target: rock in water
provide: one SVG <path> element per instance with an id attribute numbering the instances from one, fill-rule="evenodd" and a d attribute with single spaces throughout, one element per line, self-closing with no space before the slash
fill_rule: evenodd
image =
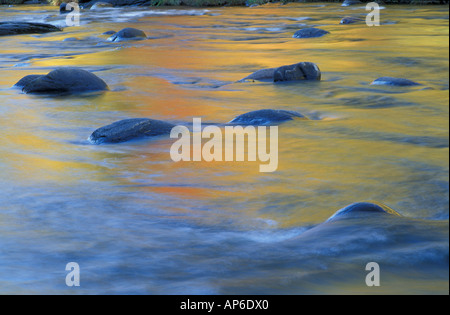
<path id="1" fill-rule="evenodd" d="M 134 28 L 125 28 L 116 33 L 110 37 L 109 36 L 108 41 L 117 42 L 129 40 L 140 40 L 147 39 L 147 38 L 146 34 L 142 31 Z"/>
<path id="2" fill-rule="evenodd" d="M 361 22 L 364 20 L 358 17 L 347 16 L 347 17 L 342 18 L 340 22 L 340 24 L 351 24 Z"/>
<path id="3" fill-rule="evenodd" d="M 92 10 L 97 10 L 101 9 L 110 8 L 114 7 L 111 3 L 103 2 L 97 2 L 89 9 Z"/>
<path id="4" fill-rule="evenodd" d="M 309 62 L 302 62 L 297 64 L 275 68 L 265 69 L 259 70 L 237 82 L 254 81 L 267 81 L 276 82 L 280 81 L 303 80 L 321 80 L 321 74 L 320 70 L 316 64 Z"/>
<path id="5" fill-rule="evenodd" d="M 320 70 L 316 64 L 309 62 L 302 62 L 297 64 L 286 66 L 281 67 L 275 70 L 273 78 L 274 82 L 289 81 L 310 80 L 314 80 L 319 81 L 321 80 L 321 74 Z"/>
<path id="6" fill-rule="evenodd" d="M 383 85 L 402 86 L 413 86 L 420 85 L 420 84 L 410 80 L 402 78 L 388 77 L 380 77 L 372 82 L 371 85 Z"/>
<path id="7" fill-rule="evenodd" d="M 362 202 L 358 202 L 360 203 L 355 203 L 347 206 L 337 211 L 334 215 L 330 217 L 327 221 L 330 221 L 350 214 L 361 213 L 375 213 L 387 214 L 397 216 L 402 216 L 394 210 L 384 204 L 378 203 Z"/>
<path id="8" fill-rule="evenodd" d="M 16 35 L 25 34 L 40 34 L 52 32 L 56 32 L 63 31 L 57 27 L 50 24 L 39 23 L 21 22 L 0 22 L 0 36 Z"/>
<path id="9" fill-rule="evenodd" d="M 293 38 L 312 38 L 321 37 L 327 34 L 329 34 L 329 32 L 324 30 L 312 27 L 313 28 L 305 28 L 298 31 L 293 35 Z"/>
<path id="10" fill-rule="evenodd" d="M 230 124 L 245 125 L 265 125 L 278 124 L 287 121 L 294 120 L 292 119 L 297 118 L 308 119 L 298 112 L 283 110 L 264 109 L 255 111 L 254 111 L 238 116 L 231 121 L 230 120 Z"/>
<path id="11" fill-rule="evenodd" d="M 125 142 L 130 140 L 148 137 L 153 137 L 163 135 L 170 135 L 171 130 L 176 125 L 164 121 L 142 118 L 137 118 L 135 119 L 128 119 L 116 122 L 110 125 L 97 129 L 88 139 L 92 144 L 113 143 L 118 143 Z"/>
<path id="12" fill-rule="evenodd" d="M 65 94 L 101 91 L 109 90 L 106 83 L 95 75 L 87 71 L 76 68 L 58 68 L 45 75 L 38 75 L 26 76 L 14 86 L 23 86 L 23 92 L 33 94 Z"/>
<path id="13" fill-rule="evenodd" d="M 344 0 L 344 1 L 341 6 L 347 6 L 358 5 L 362 5 L 362 2 L 358 0 Z"/>
<path id="14" fill-rule="evenodd" d="M 14 86 L 14 87 L 23 89 L 22 88 L 31 82 L 39 78 L 45 76 L 43 75 L 29 75 L 27 76 L 26 76 L 17 82 Z"/>

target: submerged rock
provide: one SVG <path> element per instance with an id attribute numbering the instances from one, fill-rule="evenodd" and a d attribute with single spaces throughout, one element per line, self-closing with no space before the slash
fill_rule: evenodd
<path id="1" fill-rule="evenodd" d="M 347 17 L 342 18 L 340 22 L 340 24 L 351 24 L 361 22 L 363 21 L 363 19 L 358 17 L 347 16 Z"/>
<path id="2" fill-rule="evenodd" d="M 95 75 L 87 71 L 76 68 L 58 68 L 45 75 L 34 75 L 26 76 L 14 85 L 23 88 L 24 93 L 47 94 L 55 94 L 78 93 L 100 91 L 108 90 L 108 87 L 106 83 Z"/>
<path id="3" fill-rule="evenodd" d="M 116 32 L 112 30 L 108 31 L 105 32 L 101 34 L 103 35 L 111 35 L 116 34 Z"/>
<path id="4" fill-rule="evenodd" d="M 321 37 L 327 34 L 329 34 L 329 32 L 324 30 L 312 27 L 310 28 L 305 28 L 298 31 L 293 35 L 293 38 L 314 38 Z"/>
<path id="5" fill-rule="evenodd" d="M 321 73 L 320 70 L 316 64 L 309 62 L 303 62 L 296 64 L 287 66 L 283 66 L 275 70 L 274 75 L 274 82 L 287 81 L 312 80 L 320 81 L 321 77 Z"/>
<path id="6" fill-rule="evenodd" d="M 106 2 L 97 2 L 89 9 L 92 10 L 97 10 L 106 8 L 110 8 L 114 7 L 113 4 Z"/>
<path id="7" fill-rule="evenodd" d="M 296 118 L 308 119 L 305 116 L 297 112 L 284 110 L 263 109 L 255 111 L 243 114 L 233 119 L 230 124 L 255 125 L 263 125 L 276 124 L 292 120 Z"/>
<path id="8" fill-rule="evenodd" d="M 341 6 L 347 6 L 358 5 L 362 5 L 363 3 L 361 1 L 357 0 L 344 0 Z"/>
<path id="9" fill-rule="evenodd" d="M 112 143 L 119 143 L 141 138 L 165 135 L 170 135 L 171 130 L 176 125 L 162 121 L 144 118 L 137 118 L 135 119 L 130 119 L 122 120 L 95 130 L 88 140 L 93 144 Z"/>
<path id="10" fill-rule="evenodd" d="M 146 34 L 142 31 L 134 28 L 125 28 L 116 33 L 109 38 L 108 37 L 108 41 L 117 42 L 129 40 L 140 40 L 147 39 L 147 38 Z"/>
<path id="11" fill-rule="evenodd" d="M 420 85 L 420 84 L 410 80 L 402 78 L 388 77 L 380 77 L 372 82 L 371 85 L 383 85 L 402 86 L 413 86 Z"/>
<path id="12" fill-rule="evenodd" d="M 363 202 L 358 202 L 360 203 L 355 203 L 347 206 L 337 211 L 334 215 L 330 217 L 327 221 L 329 221 L 345 216 L 352 214 L 362 213 L 371 214 L 369 213 L 380 214 L 387 214 L 397 216 L 402 216 L 394 210 L 387 206 L 383 204 L 379 203 Z"/>
<path id="13" fill-rule="evenodd" d="M 52 32 L 58 32 L 63 30 L 51 24 L 38 23 L 24 22 L 0 22 L 0 36 L 16 35 L 25 34 L 40 34 Z"/>
<path id="14" fill-rule="evenodd" d="M 316 64 L 309 62 L 302 62 L 297 64 L 279 67 L 280 68 L 272 68 L 259 70 L 251 74 L 238 82 L 253 81 L 268 81 L 275 82 L 284 81 L 307 80 L 321 80 L 321 74 L 320 70 Z"/>

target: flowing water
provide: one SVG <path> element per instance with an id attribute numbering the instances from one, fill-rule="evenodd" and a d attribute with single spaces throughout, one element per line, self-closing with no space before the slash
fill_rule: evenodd
<path id="1" fill-rule="evenodd" d="M 252 8 L 119 8 L 82 12 L 79 27 L 69 27 L 58 33 L 1 37 L 0 60 L 0 294 L 18 293 L 201 294 L 397 293 L 448 293 L 449 111 L 448 6 L 389 6 L 381 10 L 381 27 L 368 27 L 364 24 L 339 25 L 340 18 L 351 14 L 364 16 L 365 8 L 316 3 L 310 4 L 269 5 Z M 205 122 L 226 123 L 239 114 L 263 108 L 295 110 L 311 118 L 285 123 L 279 127 L 279 167 L 275 173 L 259 173 L 259 162 L 172 162 L 169 152 L 173 139 L 164 139 L 95 146 L 86 140 L 95 129 L 121 119 L 141 117 L 188 123 L 200 116 Z M 101 95 L 52 97 L 26 95 L 11 86 L 27 74 L 44 74 L 59 66 L 76 66 L 93 72 L 107 82 L 111 90 Z M 259 69 L 287 65 L 303 61 L 315 62 L 322 70 L 322 82 L 287 83 L 233 83 Z M 351 203 L 370 199 L 387 204 L 405 217 L 355 219 L 320 225 L 336 211 Z M 0 8 L 0 21 L 32 21 L 64 26 L 65 20 L 54 6 L 4 6 Z M 101 33 L 133 26 L 146 32 L 148 40 L 113 44 Z M 404 77 L 423 84 L 413 88 L 374 86 L 369 83 L 380 76 Z M 307 25 L 322 27 L 331 33 L 316 39 L 292 39 L 293 32 Z M 372 260 L 381 264 L 381 287 L 367 287 L 365 265 Z M 81 287 L 66 287 L 66 263 L 77 262 L 81 269 Z"/>

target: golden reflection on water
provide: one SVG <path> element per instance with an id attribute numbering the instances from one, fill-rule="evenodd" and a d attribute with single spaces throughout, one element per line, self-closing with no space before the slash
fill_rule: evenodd
<path id="1" fill-rule="evenodd" d="M 201 200 L 211 205 L 229 200 L 241 205 L 240 212 L 250 217 L 265 217 L 276 221 L 283 227 L 323 221 L 340 205 L 366 199 L 375 199 L 395 205 L 410 193 L 396 183 L 408 178 L 408 168 L 399 167 L 398 162 L 403 159 L 445 168 L 448 163 L 448 148 L 432 148 L 376 139 L 358 138 L 358 133 L 395 133 L 411 136 L 446 137 L 448 91 L 441 91 L 436 84 L 447 79 L 443 70 L 449 62 L 441 53 L 448 52 L 447 30 L 441 21 L 405 18 L 404 6 L 382 11 L 382 18 L 397 21 L 397 24 L 369 28 L 364 25 L 339 25 L 337 15 L 322 16 L 318 8 L 303 8 L 299 13 L 274 6 L 252 11 L 241 8 L 220 9 L 222 16 L 146 17 L 139 23 L 126 25 L 144 29 L 151 37 L 166 33 L 170 36 L 129 44 L 113 44 L 106 50 L 64 58 L 31 59 L 33 70 L 3 72 L 0 78 L 1 86 L 9 86 L 26 74 L 47 72 L 56 66 L 77 66 L 101 69 L 96 73 L 109 83 L 111 91 L 101 96 L 90 98 L 51 99 L 21 96 L 9 102 L 14 107 L 1 122 L 6 136 L 1 141 L 3 147 L 1 161 L 11 169 L 17 181 L 50 181 L 71 185 L 80 180 L 114 182 L 118 185 L 132 185 L 137 180 L 145 183 L 152 174 L 160 175 L 147 187 L 134 188 L 141 193 L 151 192 L 179 199 Z M 146 145 L 102 147 L 78 147 L 92 131 L 119 118 L 140 117 L 191 122 L 193 117 L 202 117 L 205 122 L 225 123 L 237 115 L 261 108 L 277 108 L 297 110 L 306 114 L 322 113 L 322 120 L 286 124 L 280 127 L 280 151 L 278 172 L 271 174 L 260 174 L 257 163 L 172 163 L 168 153 L 170 142 L 157 140 Z M 422 106 L 419 110 L 404 106 L 374 109 L 340 105 L 335 99 L 357 97 L 366 92 L 355 91 L 352 87 L 368 88 L 367 84 L 381 75 L 408 77 L 432 85 L 431 89 L 391 95 L 406 102 L 415 102 Z M 315 61 L 323 71 L 323 82 L 284 87 L 267 84 L 234 84 L 211 88 L 216 82 L 231 83 L 258 69 L 295 63 L 300 61 Z M 260 33 L 244 30 L 253 24 L 258 27 L 270 24 L 265 17 L 286 15 L 319 17 L 331 35 L 306 41 L 291 39 L 293 28 L 281 33 Z M 383 62 L 383 58 L 400 56 L 425 60 L 425 65 L 412 67 Z M 41 38 L 20 37 L 11 40 L 23 48 L 23 41 L 38 42 L 44 40 L 54 44 L 73 34 L 47 35 Z M 276 207 L 286 203 L 274 200 L 276 195 L 297 196 L 299 205 L 280 214 Z M 75 36 L 79 37 L 98 36 L 97 27 L 82 26 Z M 235 30 L 226 29 L 234 18 L 240 23 L 250 18 L 250 24 Z M 333 131 L 340 128 L 349 130 L 350 135 L 337 136 Z M 1 53 L 15 54 L 23 52 L 10 47 Z M 67 123 L 71 128 L 53 134 L 52 128 L 60 129 Z M 117 30 L 117 24 L 102 25 L 102 31 L 112 27 Z M 18 101 L 27 103 L 27 110 L 20 110 Z M 273 199 L 274 207 L 262 211 Z M 64 120 L 55 125 L 54 116 Z M 17 92 L 3 91 L 5 97 Z M 69 131 L 83 127 L 74 135 Z M 217 23 L 225 23 L 223 28 L 216 28 Z"/>

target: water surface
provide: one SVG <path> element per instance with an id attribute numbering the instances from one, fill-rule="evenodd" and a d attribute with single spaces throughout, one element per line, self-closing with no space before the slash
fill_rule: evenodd
<path id="1" fill-rule="evenodd" d="M 275 4 L 252 8 L 121 8 L 82 12 L 80 27 L 66 27 L 62 33 L 1 37 L 0 67 L 0 294 L 16 293 L 201 294 L 397 293 L 415 294 L 448 294 L 448 235 L 449 113 L 448 6 L 389 6 L 381 11 L 381 27 L 368 27 L 364 24 L 339 25 L 342 16 L 365 14 L 364 7 L 345 8 L 330 4 Z M 185 123 L 199 116 L 206 122 L 224 123 L 245 112 L 266 108 L 296 110 L 312 119 L 284 123 L 279 129 L 279 167 L 275 173 L 259 173 L 259 162 L 173 163 L 169 157 L 170 139 L 97 146 L 90 145 L 86 139 L 97 128 L 124 118 L 145 117 Z M 112 91 L 97 96 L 47 97 L 26 95 L 10 87 L 27 74 L 44 74 L 59 66 L 75 66 L 92 71 L 107 82 Z M 322 81 L 284 84 L 234 82 L 257 70 L 301 62 L 315 62 L 322 71 Z M 374 200 L 387 204 L 405 217 L 400 219 L 367 218 L 350 220 L 304 235 L 345 205 L 362 200 Z M 10 20 L 44 22 L 62 26 L 66 23 L 53 6 L 4 6 L 0 8 L 0 21 Z M 141 28 L 151 39 L 136 42 L 112 43 L 101 33 L 127 27 Z M 422 86 L 402 88 L 369 85 L 380 76 L 404 77 L 419 82 Z M 371 289 L 365 285 L 365 264 L 370 261 L 380 262 L 383 286 Z M 73 260 L 81 266 L 81 288 L 65 287 L 65 265 Z M 295 31 L 306 26 L 322 27 L 331 33 L 321 38 L 303 40 L 291 38 Z"/>

